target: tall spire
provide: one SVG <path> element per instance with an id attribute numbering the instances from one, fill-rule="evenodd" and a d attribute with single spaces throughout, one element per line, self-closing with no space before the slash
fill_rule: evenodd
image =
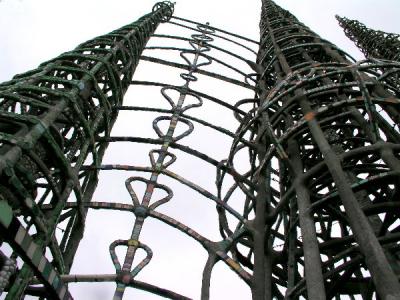
<path id="1" fill-rule="evenodd" d="M 400 35 L 392 33 L 388 33 L 381 31 L 368 28 L 362 23 L 356 20 L 352 20 L 345 17 L 341 17 L 337 15 L 336 18 L 343 29 L 347 37 L 355 43 L 359 49 L 363 52 L 366 57 L 371 57 L 390 60 L 400 61 Z"/>
<path id="2" fill-rule="evenodd" d="M 98 171 L 83 169 L 84 162 L 94 167 L 99 166 L 108 144 L 95 145 L 95 139 L 100 136 L 108 137 L 117 116 L 114 108 L 121 104 L 124 95 L 131 82 L 132 77 L 146 43 L 160 22 L 168 20 L 173 13 L 173 4 L 165 1 L 155 6 L 152 12 L 144 16 L 135 22 L 110 33 L 85 42 L 73 50 L 42 64 L 37 69 L 15 76 L 11 81 L 0 84 L 0 200 L 1 210 L 0 219 L 1 243 L 8 242 L 25 261 L 9 288 L 7 299 L 20 299 L 33 275 L 43 282 L 51 298 L 69 299 L 69 295 L 59 276 L 69 272 L 73 258 L 83 234 L 87 209 L 84 204 L 90 201 L 98 181 Z M 67 216 L 62 213 L 72 192 L 80 205 L 68 212 L 69 222 L 59 244 L 55 237 L 55 229 Z M 44 254 L 48 246 L 53 258 L 51 265 Z M 2 282 L 9 279 L 0 274 Z"/>
<path id="3" fill-rule="evenodd" d="M 335 296 L 361 294 L 366 297 L 371 291 L 372 281 L 381 299 L 394 299 L 400 297 L 400 286 L 398 281 L 399 263 L 394 244 L 384 242 L 387 238 L 396 236 L 395 223 L 398 218 L 392 209 L 382 207 L 382 203 L 390 203 L 396 199 L 392 197 L 399 188 L 399 177 L 390 180 L 387 174 L 400 171 L 398 151 L 392 148 L 400 139 L 398 128 L 393 128 L 391 124 L 397 124 L 400 108 L 391 104 L 391 99 L 399 104 L 399 91 L 383 90 L 385 73 L 400 72 L 398 64 L 386 65 L 366 61 L 354 63 L 348 55 L 336 46 L 318 36 L 288 12 L 269 0 L 263 0 L 260 26 L 261 44 L 258 56 L 260 101 L 258 111 L 245 127 L 259 126 L 257 140 L 264 143 L 266 148 L 258 154 L 260 163 L 256 174 L 271 174 L 267 185 L 277 186 L 278 192 L 267 200 L 266 239 L 263 250 L 254 253 L 254 261 L 263 264 L 254 266 L 254 286 L 259 287 L 253 294 L 253 299 L 262 299 L 263 295 L 282 297 L 278 291 L 284 290 L 287 298 L 294 299 L 301 295 L 309 299 L 323 299 Z M 382 68 L 384 75 L 378 78 L 373 69 Z M 389 116 L 386 120 L 378 111 L 385 112 Z M 282 245 L 279 251 L 271 245 Z M 257 210 L 257 214 L 265 213 Z"/>

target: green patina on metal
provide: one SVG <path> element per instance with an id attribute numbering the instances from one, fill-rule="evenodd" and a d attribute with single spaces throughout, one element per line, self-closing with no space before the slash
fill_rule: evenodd
<path id="1" fill-rule="evenodd" d="M 16 76 L 11 80 L 0 85 L 0 194 L 8 203 L 1 201 L 1 215 L 4 225 L 9 224 L 13 215 L 23 217 L 26 221 L 26 229 L 35 228 L 37 232 L 34 239 L 44 252 L 46 247 L 50 248 L 54 259 L 53 263 L 61 274 L 68 271 L 82 235 L 87 210 L 82 204 L 90 200 L 97 182 L 97 170 L 87 171 L 82 170 L 83 163 L 90 157 L 92 166 L 99 166 L 108 143 L 96 144 L 97 136 L 108 136 L 117 116 L 114 107 L 122 104 L 123 96 L 129 86 L 134 72 L 146 43 L 160 22 L 168 20 L 173 12 L 173 5 L 168 2 L 162 2 L 155 7 L 152 12 L 132 23 L 110 33 L 85 42 L 73 50 L 42 64 L 36 69 Z M 54 232 L 57 225 L 63 219 L 62 211 L 72 190 L 80 205 L 71 212 L 72 216 L 60 244 L 54 241 Z M 22 267 L 7 295 L 7 299 L 19 299 L 33 274 L 27 264 Z M 52 203 L 53 209 L 44 214 L 42 210 L 43 203 Z M 47 265 L 44 274 L 50 270 Z"/>
<path id="2" fill-rule="evenodd" d="M 6 201 L 2 200 L 0 200 L 0 221 L 3 225 L 3 226 L 7 227 L 9 226 L 11 222 L 13 217 L 12 208 L 8 205 Z"/>

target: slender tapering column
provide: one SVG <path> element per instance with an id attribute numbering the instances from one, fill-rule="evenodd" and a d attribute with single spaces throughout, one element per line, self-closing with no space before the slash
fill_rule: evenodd
<path id="1" fill-rule="evenodd" d="M 98 137 L 108 137 L 117 116 L 115 107 L 122 104 L 123 97 L 130 84 L 141 54 L 149 38 L 160 23 L 169 19 L 173 11 L 173 4 L 167 1 L 154 6 L 153 11 L 133 23 L 107 34 L 85 42 L 72 51 L 65 53 L 54 59 L 44 63 L 34 70 L 15 76 L 11 81 L 0 84 L 0 193 L 2 242 L 8 243 L 25 262 L 17 277 L 10 286 L 7 299 L 19 299 L 34 273 L 38 278 L 42 279 L 52 298 L 63 298 L 65 294 L 63 285 L 58 287 L 59 279 L 56 273 L 68 273 L 83 232 L 87 209 L 83 204 L 90 201 L 97 183 L 97 170 L 81 169 L 84 163 L 95 167 L 99 165 L 108 143 L 96 144 Z M 54 232 L 58 223 L 66 220 L 68 224 L 60 244 L 55 238 Z M 76 208 L 62 213 L 70 193 L 74 193 L 79 204 Z M 43 255 L 48 246 L 53 256 L 52 266 L 44 267 L 46 260 Z M 52 209 L 42 210 L 43 204 L 50 204 Z M 22 224 L 16 217 L 22 217 L 26 221 Z M 17 237 L 11 235 L 15 230 Z"/>
<path id="2" fill-rule="evenodd" d="M 343 29 L 347 37 L 355 43 L 359 49 L 363 52 L 366 57 L 371 57 L 390 60 L 400 61 L 400 35 L 393 33 L 389 33 L 378 30 L 374 30 L 367 27 L 362 23 L 356 20 L 352 20 L 345 17 L 336 16 L 337 19 L 340 25 Z"/>
<path id="3" fill-rule="evenodd" d="M 400 187 L 399 132 L 393 125 L 400 112 L 398 94 L 391 89 L 385 89 L 385 76 L 380 77 L 372 70 L 380 68 L 384 74 L 400 73 L 400 65 L 395 63 L 364 62 L 354 63 L 343 51 L 314 33 L 291 14 L 270 0 L 263 0 L 260 26 L 261 36 L 258 59 L 260 104 L 258 111 L 245 128 L 260 126 L 257 139 L 260 147 L 266 147 L 266 151 L 258 153 L 260 165 L 257 172 L 261 179 L 270 164 L 274 169 L 273 173 L 280 179 L 279 193 L 272 199 L 264 195 L 265 203 L 272 204 L 268 209 L 265 228 L 269 241 L 264 243 L 264 253 L 254 252 L 254 261 L 264 261 L 270 255 L 266 245 L 284 244 L 273 256 L 272 295 L 281 296 L 278 288 L 284 288 L 287 299 L 295 299 L 302 295 L 308 299 L 324 299 L 336 296 L 361 294 L 366 299 L 376 290 L 382 299 L 395 299 L 400 297 L 400 287 L 398 279 L 398 248 L 395 241 L 399 241 L 395 223 L 399 221 L 399 214 L 390 208 Z M 260 284 L 270 278 L 264 266 L 254 267 L 253 299 L 268 299 L 269 295 Z M 385 117 L 377 111 L 387 112 Z M 257 210 L 256 215 L 265 213 Z M 371 289 L 371 282 L 376 286 Z"/>

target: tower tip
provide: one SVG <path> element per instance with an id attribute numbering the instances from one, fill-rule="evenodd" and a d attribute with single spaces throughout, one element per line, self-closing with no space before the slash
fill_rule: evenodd
<path id="1" fill-rule="evenodd" d="M 160 9 L 164 9 L 166 12 L 166 14 L 163 19 L 162 22 L 168 22 L 169 20 L 172 16 L 174 12 L 174 9 L 176 2 L 166 1 L 161 1 L 154 4 L 152 11 L 154 12 Z"/>

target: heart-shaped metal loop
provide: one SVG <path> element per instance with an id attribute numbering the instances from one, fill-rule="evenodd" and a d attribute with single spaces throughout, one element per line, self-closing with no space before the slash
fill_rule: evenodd
<path id="1" fill-rule="evenodd" d="M 131 183 L 135 181 L 143 182 L 147 185 L 146 192 L 143 196 L 144 202 L 149 203 L 152 195 L 148 193 L 150 190 L 151 194 L 154 189 L 160 189 L 166 192 L 168 194 L 159 200 L 155 201 L 154 203 L 149 206 L 149 210 L 154 209 L 163 204 L 167 202 L 173 197 L 173 193 L 171 189 L 166 186 L 150 180 L 142 177 L 138 177 L 134 176 L 127 179 L 125 182 L 126 187 L 131 197 L 135 207 L 141 206 L 138 199 L 137 195 L 133 189 Z M 144 208 L 144 203 L 143 206 Z"/>
<path id="2" fill-rule="evenodd" d="M 150 261 L 153 255 L 153 253 L 151 249 L 146 245 L 136 240 L 123 240 L 119 239 L 110 244 L 109 249 L 110 255 L 112 259 L 115 268 L 117 272 L 121 272 L 121 265 L 118 258 L 116 254 L 115 248 L 119 246 L 133 247 L 136 249 L 143 249 L 146 253 L 147 254 L 145 258 L 136 266 L 130 272 L 131 277 L 134 278 Z M 129 282 L 124 282 L 127 283 Z"/>
<path id="3" fill-rule="evenodd" d="M 171 91 L 175 91 L 179 93 L 179 95 L 191 96 L 191 97 L 195 98 L 195 102 L 191 104 L 189 104 L 180 108 L 181 112 L 183 112 L 191 108 L 198 107 L 202 106 L 203 102 L 201 97 L 196 93 L 188 90 L 189 89 L 185 89 L 178 87 L 172 86 L 168 86 L 161 89 L 161 92 L 164 97 L 169 103 L 171 105 L 172 109 L 177 109 L 177 107 L 176 103 L 172 100 L 171 96 L 166 93 L 170 90 Z M 187 102 L 189 97 L 185 97 L 185 101 Z"/>
<path id="4" fill-rule="evenodd" d="M 155 168 L 159 168 L 164 169 L 166 168 L 175 162 L 177 158 L 176 157 L 175 155 L 162 149 L 154 149 L 149 152 L 149 155 L 152 167 Z M 156 159 L 155 160 L 154 154 L 158 154 L 158 158 Z M 168 157 L 169 157 L 169 160 L 167 162 L 163 161 Z M 158 161 L 160 161 L 159 166 L 157 165 L 158 163 Z"/>
<path id="5" fill-rule="evenodd" d="M 175 129 L 177 124 L 181 122 L 187 125 L 188 129 L 182 133 L 177 136 L 171 136 L 172 141 L 177 141 L 187 136 L 193 132 L 194 128 L 194 126 L 192 122 L 186 119 L 179 117 L 173 119 L 172 116 L 160 116 L 153 120 L 153 128 L 158 136 L 161 138 L 163 138 L 167 137 L 167 134 L 164 134 L 160 129 L 158 125 L 159 122 L 165 120 L 169 120 L 170 122 L 170 127 L 168 128 L 168 132 L 171 128 Z"/>
<path id="6" fill-rule="evenodd" d="M 180 51 L 180 55 L 185 61 L 192 69 L 196 69 L 202 66 L 210 65 L 212 63 L 212 59 L 204 54 L 200 53 L 196 53 L 196 51 L 190 50 L 186 50 L 181 52 Z M 195 63 L 195 58 L 196 54 L 199 54 L 196 62 Z M 193 59 L 188 58 L 189 55 L 193 55 Z"/>

